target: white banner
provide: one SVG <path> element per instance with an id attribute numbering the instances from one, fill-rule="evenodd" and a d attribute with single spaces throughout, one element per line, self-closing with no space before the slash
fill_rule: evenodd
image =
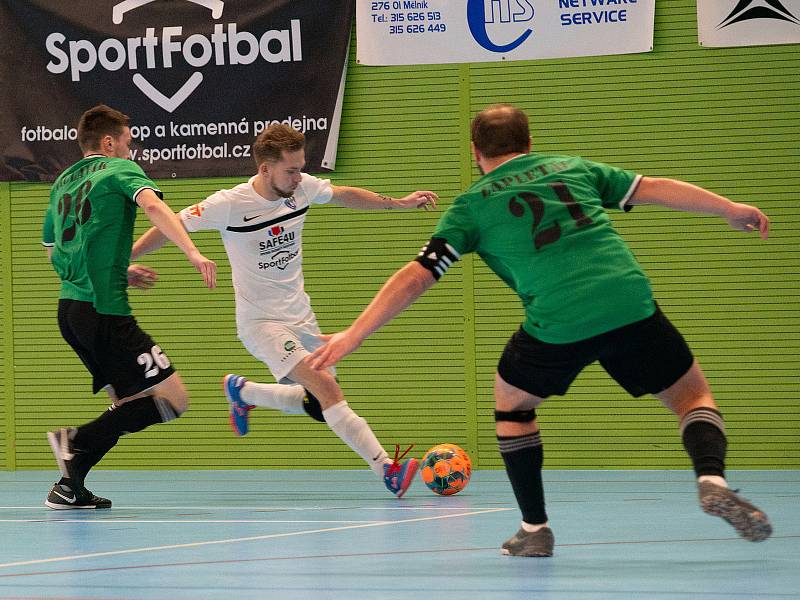
<path id="1" fill-rule="evenodd" d="M 725 47 L 800 43 L 800 0 L 697 0 L 698 37 L 700 45 L 710 47 Z"/>
<path id="2" fill-rule="evenodd" d="M 357 61 L 367 65 L 396 65 L 500 61 L 651 52 L 653 43 L 655 0 L 357 0 Z"/>

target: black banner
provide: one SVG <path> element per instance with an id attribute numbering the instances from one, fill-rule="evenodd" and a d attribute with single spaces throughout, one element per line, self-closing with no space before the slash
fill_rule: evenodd
<path id="1" fill-rule="evenodd" d="M 76 141 L 77 120 L 87 108 L 103 103 L 130 115 L 133 135 L 132 156 L 152 178 L 242 176 L 255 172 L 250 150 L 254 136 L 272 122 L 285 122 L 306 134 L 307 171 L 314 173 L 334 169 L 346 63 L 354 8 L 354 0 L 69 0 L 0 0 L 0 107 L 0 180 L 50 181 L 82 155 Z"/>

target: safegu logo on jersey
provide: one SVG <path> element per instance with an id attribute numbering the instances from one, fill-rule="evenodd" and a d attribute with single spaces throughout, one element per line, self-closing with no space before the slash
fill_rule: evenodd
<path id="1" fill-rule="evenodd" d="M 268 232 L 269 238 L 258 243 L 259 253 L 263 255 L 285 246 L 293 246 L 295 242 L 296 236 L 295 232 L 284 232 L 284 227 L 280 226 L 272 227 Z"/>
<path id="2" fill-rule="evenodd" d="M 477 43 L 487 50 L 498 53 L 510 52 L 525 42 L 534 31 L 525 24 L 533 20 L 535 13 L 533 3 L 529 0 L 467 0 L 467 19 L 470 32 Z M 510 38 L 514 38 L 509 41 L 502 41 Z"/>
<path id="3" fill-rule="evenodd" d="M 789 11 L 779 0 L 739 0 L 736 5 L 730 13 L 717 27 L 717 29 L 722 29 L 731 25 L 745 21 L 760 19 L 772 19 L 786 21 L 800 25 L 800 19 Z"/>
<path id="4" fill-rule="evenodd" d="M 161 69 L 172 69 L 179 60 L 197 69 L 213 64 L 219 67 L 230 65 L 248 65 L 260 60 L 270 63 L 302 61 L 301 21 L 292 18 L 287 29 L 271 30 L 257 34 L 246 31 L 238 31 L 236 23 L 215 23 L 211 35 L 195 33 L 183 39 L 183 27 L 158 24 L 145 28 L 143 36 L 122 39 L 112 38 L 105 39 L 96 46 L 89 39 L 69 40 L 62 32 L 53 32 L 45 39 L 45 48 L 52 59 L 45 68 L 54 75 L 69 72 L 72 81 L 80 81 L 81 75 L 99 69 L 114 71 L 125 69 L 133 71 L 132 81 L 143 94 L 167 112 L 172 113 L 203 83 L 203 73 L 195 70 L 172 96 L 165 95 L 148 80 L 142 71 Z M 161 0 L 123 0 L 112 7 L 112 23 L 121 25 L 127 13 Z M 220 0 L 182 0 L 209 9 L 212 20 L 221 20 L 225 3 Z"/>

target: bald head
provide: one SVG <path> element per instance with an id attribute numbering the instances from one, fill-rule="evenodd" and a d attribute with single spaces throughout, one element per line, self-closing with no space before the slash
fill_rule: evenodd
<path id="1" fill-rule="evenodd" d="M 521 110 L 509 104 L 496 104 L 488 107 L 476 115 L 471 124 L 471 139 L 476 149 L 486 158 L 491 158 L 516 153 L 527 153 L 529 149 L 529 142 L 530 136 L 527 115 Z"/>

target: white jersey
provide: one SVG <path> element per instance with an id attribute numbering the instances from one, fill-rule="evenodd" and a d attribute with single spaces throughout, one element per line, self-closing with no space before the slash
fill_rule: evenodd
<path id="1" fill-rule="evenodd" d="M 311 204 L 322 204 L 330 201 L 333 193 L 330 182 L 304 173 L 293 197 L 270 201 L 259 195 L 253 187 L 254 178 L 231 189 L 217 192 L 198 204 L 183 209 L 179 214 L 188 232 L 213 229 L 220 231 L 232 270 L 233 284 L 235 292 L 237 324 L 240 336 L 245 333 L 249 322 L 268 320 L 289 323 L 299 323 L 313 317 L 309 296 L 305 293 L 302 266 L 302 233 L 307 211 Z"/>

